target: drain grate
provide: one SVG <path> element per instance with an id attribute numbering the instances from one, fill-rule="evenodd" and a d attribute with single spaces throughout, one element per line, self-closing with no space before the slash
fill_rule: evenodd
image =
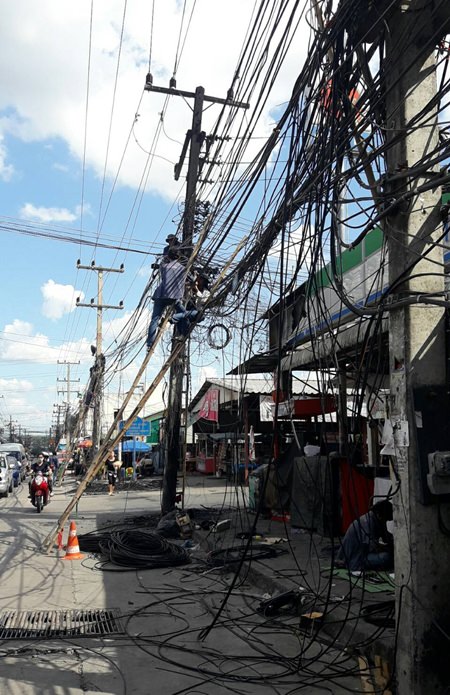
<path id="1" fill-rule="evenodd" d="M 51 611 L 11 611 L 0 613 L 0 639 L 26 639 L 40 637 L 50 638 L 55 637 L 81 637 L 120 634 L 124 634 L 124 630 L 118 609 L 110 609 L 108 610 L 73 610 Z"/>

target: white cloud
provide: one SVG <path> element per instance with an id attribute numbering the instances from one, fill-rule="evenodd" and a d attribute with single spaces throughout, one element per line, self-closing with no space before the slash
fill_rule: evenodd
<path id="1" fill-rule="evenodd" d="M 56 162 L 52 165 L 55 170 L 60 171 L 64 173 L 68 173 L 70 170 L 68 166 L 57 162 Z"/>
<path id="2" fill-rule="evenodd" d="M 12 379 L 0 378 L 0 391 L 3 398 L 0 402 L 1 408 L 8 411 L 20 407 L 21 411 L 30 407 L 27 402 L 33 395 L 34 385 L 29 381 L 24 379 L 10 378 Z"/>
<path id="3" fill-rule="evenodd" d="M 10 164 L 6 164 L 7 158 L 7 154 L 5 146 L 3 142 L 4 138 L 0 133 L 0 178 L 6 182 L 10 181 L 14 173 L 14 167 Z"/>
<path id="4" fill-rule="evenodd" d="M 9 379 L 4 378 L 0 378 L 0 391 L 3 395 L 8 392 L 28 392 L 33 389 L 33 385 L 30 381 L 22 379 L 13 378 Z"/>
<path id="5" fill-rule="evenodd" d="M 52 320 L 60 319 L 63 315 L 71 312 L 76 308 L 76 297 L 84 298 L 83 292 L 77 290 L 71 285 L 64 285 L 55 283 L 51 278 L 40 288 L 44 299 L 42 306 L 42 312 L 44 316 Z"/>
<path id="6" fill-rule="evenodd" d="M 44 335 L 39 333 L 33 334 L 33 327 L 30 323 L 15 319 L 12 323 L 5 326 L 1 335 L 0 346 L 0 359 L 8 361 L 18 361 L 55 362 L 55 353 L 50 356 L 51 351 L 48 338 Z"/>
<path id="7" fill-rule="evenodd" d="M 91 362 L 90 342 L 84 338 L 78 340 L 65 343 L 58 347 L 52 346 L 48 337 L 40 332 L 33 333 L 33 325 L 16 318 L 12 323 L 6 325 L 0 333 L 0 361 L 17 363 L 18 362 L 27 362 L 54 365 L 60 359 L 87 362 Z"/>
<path id="8" fill-rule="evenodd" d="M 84 217 L 85 216 L 88 215 L 93 216 L 93 214 L 91 206 L 89 203 L 84 202 L 83 206 L 79 205 L 75 206 L 75 210 L 77 217 L 80 217 L 82 213 Z"/>
<path id="9" fill-rule="evenodd" d="M 132 312 L 127 311 L 110 320 L 104 320 L 103 327 L 104 349 L 107 349 L 109 343 L 114 343 L 114 347 L 121 343 L 127 331 L 128 325 L 132 316 Z M 144 309 L 141 314 L 137 323 L 133 330 L 132 338 L 135 338 L 147 330 L 150 317 L 148 309 Z"/>
<path id="10" fill-rule="evenodd" d="M 3 62 L 11 68 L 3 74 L 0 107 L 5 114 L 0 121 L 0 129 L 27 143 L 57 138 L 66 143 L 71 154 L 81 163 L 86 152 L 86 163 L 102 180 L 106 160 L 106 173 L 112 178 L 118 173 L 118 184 L 137 187 L 148 163 L 147 151 L 154 147 L 155 155 L 147 181 L 147 189 L 170 198 L 180 190 L 180 182 L 174 182 L 172 162 L 179 161 L 180 142 L 191 125 L 191 105 L 180 98 L 171 97 L 164 115 L 164 131 L 156 138 L 166 97 L 152 92 L 143 92 L 148 65 L 149 34 L 151 23 L 151 3 L 128 3 L 121 53 L 110 140 L 109 128 L 122 27 L 123 1 L 117 0 L 96 4 L 93 15 L 87 128 L 85 132 L 87 61 L 89 46 L 90 3 L 47 0 L 40 0 L 38 12 L 30 12 L 30 0 L 16 0 L 3 5 L 0 32 Z M 191 92 L 201 83 L 209 95 L 225 97 L 230 86 L 254 7 L 254 0 L 228 0 L 226 6 L 204 1 L 196 6 L 177 71 L 177 86 Z M 155 85 L 168 85 L 173 69 L 184 5 L 177 0 L 166 0 L 158 4 L 154 25 L 152 47 L 152 70 Z M 295 38 L 296 49 L 289 52 L 273 86 L 254 135 L 268 135 L 273 127 L 273 109 L 287 100 L 307 49 L 300 29 Z M 240 110 L 236 121 L 251 119 L 252 109 L 258 106 L 258 94 L 265 70 L 252 82 L 251 108 L 248 112 Z M 223 107 L 215 105 L 205 110 L 202 128 L 210 133 Z M 276 30 L 266 58 L 267 66 L 288 17 L 286 12 Z M 248 161 L 259 150 L 262 140 L 252 140 L 245 157 Z M 134 126 L 130 144 L 125 148 L 137 111 L 139 115 Z M 190 14 L 193 4 L 189 2 L 185 18 Z M 219 23 L 220 31 L 209 31 Z M 220 167 L 214 174 L 220 178 Z M 34 67 L 30 81 L 30 65 Z"/>
<path id="11" fill-rule="evenodd" d="M 21 218 L 31 220 L 36 220 L 43 223 L 56 222 L 72 222 L 77 219 L 77 215 L 65 208 L 43 207 L 44 206 L 37 207 L 30 203 L 26 203 L 21 209 L 19 214 Z"/>

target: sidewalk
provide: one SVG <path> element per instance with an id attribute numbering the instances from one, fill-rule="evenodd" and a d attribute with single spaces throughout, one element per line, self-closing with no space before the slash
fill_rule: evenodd
<path id="1" fill-rule="evenodd" d="M 393 665 L 395 636 L 393 603 L 394 599 L 395 581 L 393 574 L 384 572 L 360 574 L 350 573 L 345 569 L 332 569 L 332 547 L 331 540 L 318 535 L 291 529 L 288 522 L 258 519 L 255 541 L 257 552 L 264 543 L 278 552 L 275 557 L 252 559 L 251 548 L 242 566 L 240 573 L 240 579 L 272 597 L 291 591 L 299 592 L 301 604 L 300 615 L 313 614 L 315 619 L 303 618 L 301 622 L 321 642 L 333 645 L 357 656 L 364 655 L 374 662 L 380 658 L 388 665 Z M 255 513 L 234 512 L 228 515 L 231 523 L 230 528 L 219 534 L 199 531 L 203 548 L 208 552 L 222 550 L 226 558 L 226 549 L 248 543 L 236 538 L 236 534 L 249 531 L 254 522 Z M 289 603 L 277 613 L 281 616 L 293 608 Z M 339 547 L 335 539 L 335 553 Z M 274 539 L 283 539 L 277 543 L 273 543 Z M 236 569 L 236 562 L 229 567 Z M 222 520 L 228 516 L 223 513 Z"/>
<path id="2" fill-rule="evenodd" d="M 64 561 L 64 550 L 53 549 L 49 555 L 38 551 L 40 541 L 48 534 L 70 499 L 77 481 L 69 477 L 55 493 L 49 506 L 39 516 L 28 500 L 24 485 L 0 505 L 0 534 L 2 586 L 0 609 L 3 616 L 18 611 L 29 616 L 21 625 L 31 630 L 25 637 L 3 636 L 0 691 L 13 695 L 77 695 L 100 692 L 110 695 L 177 695 L 184 693 L 219 695 L 237 691 L 245 695 L 290 695 L 295 692 L 322 695 L 324 682 L 333 695 L 361 689 L 357 661 L 323 630 L 318 636 L 299 630 L 298 614 L 267 617 L 256 610 L 266 591 L 300 584 L 307 589 L 301 612 L 326 604 L 328 580 L 314 573 L 314 561 L 307 565 L 307 536 L 294 538 L 301 575 L 288 554 L 272 559 L 247 563 L 219 621 L 203 641 L 200 634 L 210 626 L 234 578 L 234 571 L 208 565 L 208 551 L 246 542 L 235 538 L 236 532 L 248 529 L 248 517 L 242 510 L 243 495 L 222 481 L 193 477 L 186 488 L 186 507 L 200 510 L 199 515 L 234 521 L 221 535 L 197 528 L 193 533 L 192 563 L 178 567 L 129 570 L 108 566 L 104 558 L 86 551 L 84 560 Z M 79 535 L 160 515 L 160 489 L 123 490 L 113 497 L 108 496 L 105 488 L 102 494 L 84 495 L 73 515 Z M 89 630 L 96 619 L 100 628 L 118 616 L 118 626 L 106 634 L 73 635 L 87 615 Z M 285 536 L 283 524 L 262 522 L 260 530 L 272 535 Z M 40 628 L 57 624 L 58 631 L 35 637 L 36 619 Z M 329 602 L 327 620 L 337 619 L 336 604 Z M 338 589 L 332 586 L 330 600 L 338 595 Z M 69 531 L 66 524 L 64 543 Z"/>
<path id="3" fill-rule="evenodd" d="M 301 614 L 320 613 L 324 616 L 308 626 L 318 639 L 355 654 L 364 654 L 371 658 L 378 655 L 389 664 L 393 664 L 395 631 L 393 624 L 393 608 L 385 605 L 394 601 L 395 579 L 387 573 L 351 574 L 345 569 L 332 569 L 332 540 L 308 532 L 291 529 L 289 522 L 258 518 L 256 545 L 267 543 L 277 556 L 252 560 L 251 553 L 244 561 L 240 574 L 240 582 L 244 581 L 263 594 L 274 596 L 290 591 L 300 592 L 301 600 Z M 225 480 L 198 476 L 188 477 L 186 491 L 186 509 L 202 510 L 215 521 L 230 521 L 230 527 L 217 534 L 196 528 L 193 535 L 193 543 L 201 545 L 193 557 L 197 560 L 207 560 L 208 553 L 229 548 L 245 548 L 248 540 L 236 538 L 236 534 L 248 534 L 255 520 L 255 514 L 248 511 L 247 489 L 235 490 Z M 141 493 L 149 493 L 154 501 L 149 512 L 159 514 L 159 498 L 162 482 L 160 476 L 136 481 L 126 481 L 117 487 L 117 495 L 113 498 L 106 498 L 107 481 L 94 481 L 88 490 L 87 499 L 103 495 L 107 504 L 114 508 L 114 501 L 128 500 L 127 510 L 131 513 L 136 510 L 132 500 L 138 501 Z M 80 534 L 92 529 L 92 517 L 81 514 L 77 521 Z M 74 494 L 74 479 L 71 486 L 67 481 L 65 485 L 65 495 Z M 336 553 L 340 542 L 334 539 Z M 227 568 L 235 571 L 235 562 Z M 273 539 L 284 539 L 280 542 L 272 544 Z M 196 524 L 195 513 L 192 520 Z"/>

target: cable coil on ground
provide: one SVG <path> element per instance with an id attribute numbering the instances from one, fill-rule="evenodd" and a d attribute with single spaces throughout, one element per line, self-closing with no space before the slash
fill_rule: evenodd
<path id="1" fill-rule="evenodd" d="M 93 534 L 90 538 L 80 537 L 80 548 L 94 552 L 101 552 L 112 563 L 130 569 L 151 569 L 163 567 L 171 567 L 189 563 L 191 559 L 185 549 L 163 538 L 155 532 L 145 529 L 122 529 L 105 533 Z"/>

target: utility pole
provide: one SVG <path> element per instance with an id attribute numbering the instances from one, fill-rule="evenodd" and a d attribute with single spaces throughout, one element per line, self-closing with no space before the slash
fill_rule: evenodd
<path id="1" fill-rule="evenodd" d="M 120 301 L 118 306 L 103 304 L 103 274 L 107 272 L 112 273 L 124 273 L 124 266 L 122 263 L 119 268 L 109 268 L 101 266 L 96 266 L 94 261 L 88 266 L 82 265 L 79 259 L 76 265 L 78 269 L 82 269 L 97 272 L 98 282 L 97 304 L 93 297 L 89 304 L 81 303 L 79 296 L 76 301 L 76 306 L 79 307 L 97 308 L 97 321 L 96 340 L 94 369 L 97 373 L 97 391 L 94 395 L 94 408 L 92 438 L 92 455 L 95 455 L 99 448 L 101 436 L 101 412 L 103 389 L 103 378 L 105 366 L 105 360 L 102 350 L 102 321 L 103 311 L 107 309 L 112 309 L 119 310 L 123 309 L 123 301 Z"/>
<path id="2" fill-rule="evenodd" d="M 66 365 L 67 369 L 67 377 L 63 379 L 57 379 L 57 382 L 61 382 L 67 384 L 66 388 L 62 393 L 67 394 L 66 403 L 67 401 L 66 414 L 66 434 L 67 438 L 66 445 L 66 450 L 70 450 L 71 446 L 71 438 L 70 415 L 71 391 L 70 383 L 78 383 L 81 379 L 72 380 L 70 377 L 71 365 L 79 365 L 80 361 L 75 362 L 65 361 L 67 360 L 62 361 L 58 360 L 56 364 L 62 365 Z M 60 412 L 58 408 L 58 419 L 57 428 L 59 429 L 60 424 L 59 419 Z M 55 434 L 55 445 L 57 445 L 57 439 L 58 431 Z"/>
<path id="3" fill-rule="evenodd" d="M 398 695 L 426 695 L 444 693 L 449 682 L 448 639 L 450 628 L 450 604 L 448 598 L 448 581 L 450 573 L 450 512 L 449 497 L 432 496 L 427 486 L 428 454 L 450 449 L 448 426 L 449 407 L 448 388 L 445 379 L 445 346 L 444 307 L 423 303 L 424 296 L 442 297 L 445 289 L 442 247 L 438 243 L 442 237 L 441 204 L 441 187 L 417 191 L 418 186 L 426 186 L 440 173 L 436 166 L 423 167 L 420 174 L 411 175 L 408 170 L 427 156 L 437 152 L 439 133 L 437 115 L 435 50 L 440 38 L 449 31 L 450 9 L 446 3 L 405 0 L 397 4 L 388 20 L 385 75 L 387 158 L 386 195 L 390 201 L 399 200 L 398 206 L 387 219 L 384 229 L 388 244 L 390 284 L 396 283 L 394 301 L 420 293 L 417 303 L 400 305 L 389 312 L 390 366 L 390 419 L 396 434 L 394 464 L 400 488 L 393 498 L 397 621 L 396 632 L 397 645 L 396 666 Z M 402 203 L 401 196 L 415 191 L 413 197 Z M 420 260 L 410 272 L 409 265 L 420 256 Z"/>
<path id="4" fill-rule="evenodd" d="M 54 403 L 53 418 L 56 418 L 56 424 L 53 424 L 52 420 L 52 430 L 54 429 L 55 448 L 58 444 L 58 442 L 61 437 L 61 414 L 66 408 L 64 404 L 58 404 Z M 58 393 L 66 393 L 64 392 L 58 391 Z"/>
<path id="5" fill-rule="evenodd" d="M 176 89 L 173 79 L 170 88 L 154 86 L 152 75 L 148 73 L 145 90 L 182 97 L 194 100 L 191 129 L 187 132 L 181 155 L 180 160 L 175 166 L 175 181 L 179 178 L 188 147 L 189 147 L 189 160 L 186 184 L 186 194 L 182 232 L 182 243 L 187 252 L 191 251 L 193 240 L 196 205 L 197 201 L 196 189 L 199 172 L 200 152 L 206 136 L 202 129 L 203 102 L 210 102 L 238 108 L 248 109 L 250 104 L 234 101 L 230 94 L 228 99 L 219 98 L 206 95 L 203 86 L 198 86 L 194 93 Z M 180 440 L 183 386 L 186 362 L 186 351 L 184 345 L 178 356 L 171 365 L 169 380 L 168 412 L 165 433 L 165 441 L 164 452 L 166 456 L 164 471 L 162 502 L 162 513 L 168 513 L 175 507 L 176 497 L 177 476 L 181 459 L 181 451 Z"/>
<path id="6" fill-rule="evenodd" d="M 9 441 L 12 442 L 14 441 L 14 425 L 11 414 L 10 416 L 8 425 L 9 429 Z"/>

